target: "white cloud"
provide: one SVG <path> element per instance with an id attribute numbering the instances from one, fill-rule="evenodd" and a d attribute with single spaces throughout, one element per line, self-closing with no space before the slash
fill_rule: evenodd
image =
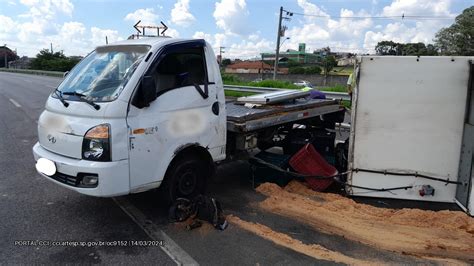
<path id="1" fill-rule="evenodd" d="M 213 43 L 215 47 L 219 47 L 224 46 L 227 44 L 227 39 L 228 39 L 227 35 L 221 33 L 218 33 L 214 34 L 214 39 L 213 37 L 214 42 Z"/>
<path id="2" fill-rule="evenodd" d="M 416 22 L 414 26 L 408 26 L 401 22 L 396 22 L 387 24 L 386 26 L 379 31 L 374 31 L 370 30 L 365 33 L 364 42 L 364 47 L 368 50 L 373 50 L 377 43 L 381 41 L 386 41 L 391 40 L 395 42 L 404 43 L 413 43 L 422 42 L 426 44 L 434 42 L 432 41 L 436 33 L 442 26 L 441 22 L 435 21 L 420 21 Z"/>
<path id="3" fill-rule="evenodd" d="M 207 33 L 201 32 L 203 31 L 198 31 L 197 33 L 196 31 L 192 37 L 194 39 L 204 39 L 209 42 L 211 41 L 212 35 Z"/>
<path id="4" fill-rule="evenodd" d="M 297 2 L 299 6 L 303 9 L 303 13 L 306 15 L 326 16 L 329 16 L 329 14 L 328 14 L 321 9 L 321 8 L 314 4 L 306 0 L 298 0 Z M 310 22 L 314 22 L 316 19 L 316 17 L 314 16 L 305 16 L 306 20 Z"/>
<path id="5" fill-rule="evenodd" d="M 383 9 L 382 15 L 387 16 L 402 16 L 402 14 L 409 15 L 424 15 L 428 14 L 434 16 L 446 16 L 453 15 L 448 11 L 452 0 L 435 0 L 437 1 L 429 0 L 394 0 L 389 6 L 385 6 Z"/>
<path id="6" fill-rule="evenodd" d="M 223 0 L 215 3 L 215 9 L 213 15 L 215 19 L 217 27 L 223 30 L 228 34 L 246 35 L 249 31 L 248 26 L 249 24 L 247 20 L 249 13 L 247 9 L 245 0 Z"/>
<path id="7" fill-rule="evenodd" d="M 372 18 L 357 19 L 331 18 L 327 12 L 320 6 L 313 3 L 309 0 L 297 0 L 298 4 L 305 14 L 311 14 L 325 17 L 305 16 L 297 25 L 290 28 L 285 34 L 292 39 L 286 41 L 284 48 L 286 49 L 290 48 L 295 49 L 299 43 L 303 42 L 307 44 L 307 49 L 311 50 L 327 46 L 336 51 L 363 52 L 363 53 L 374 52 L 374 48 L 377 42 L 384 40 L 392 40 L 396 42 L 418 42 L 431 43 L 435 34 L 441 27 L 449 25 L 453 21 L 445 20 L 422 20 L 416 21 L 407 19 L 403 20 L 387 21 L 380 21 L 376 26 Z M 418 15 L 439 16 L 453 16 L 450 12 L 450 4 L 452 0 L 440 0 L 436 1 L 426 0 L 393 0 L 382 9 L 381 13 L 372 15 L 384 16 Z M 352 10 L 345 8 L 341 8 L 338 17 L 370 17 L 371 14 L 364 10 Z M 372 1 L 372 5 L 381 4 L 376 1 Z"/>
<path id="8" fill-rule="evenodd" d="M 68 39 L 73 39 L 76 35 L 83 36 L 85 33 L 86 29 L 84 25 L 82 23 L 78 22 L 67 22 L 63 24 L 61 28 L 60 33 L 65 39 L 70 40 Z"/>
<path id="9" fill-rule="evenodd" d="M 210 43 L 212 47 L 215 51 L 218 51 L 220 46 L 225 46 L 227 43 L 228 36 L 226 34 L 218 33 L 214 34 L 214 35 L 200 31 L 196 32 L 195 32 L 192 38 L 199 39 L 203 39 Z"/>
<path id="10" fill-rule="evenodd" d="M 52 19 L 58 13 L 62 13 L 71 16 L 74 8 L 74 5 L 68 0 L 20 0 L 20 3 L 30 8 L 29 9 L 28 13 L 20 15 L 23 17 L 33 17 L 47 19 Z"/>
<path id="11" fill-rule="evenodd" d="M 170 28 L 169 27 L 165 33 L 165 36 L 169 36 L 175 38 L 179 38 L 180 36 L 180 34 L 176 29 Z"/>
<path id="12" fill-rule="evenodd" d="M 177 0 L 177 1 L 174 6 L 174 7 L 171 11 L 171 22 L 179 26 L 187 27 L 191 25 L 195 20 L 195 17 L 190 13 L 189 8 L 189 0 Z"/>
<path id="13" fill-rule="evenodd" d="M 8 17 L 9 16 L 0 15 L 0 25 L 2 25 L 2 27 L 0 27 L 0 34 L 4 33 L 8 33 L 15 32 L 17 27 L 16 23 L 14 22 L 12 18 Z"/>
<path id="14" fill-rule="evenodd" d="M 210 43 L 210 44 L 213 49 L 215 54 L 219 54 L 220 47 L 225 47 L 223 56 L 226 58 L 253 58 L 259 56 L 260 52 L 272 50 L 273 43 L 261 37 L 258 33 L 254 33 L 247 37 L 238 37 L 239 41 L 232 43 L 231 40 L 235 36 L 231 34 L 217 33 L 213 35 L 211 34 L 200 31 L 195 32 L 192 38 L 203 39 Z"/>
<path id="15" fill-rule="evenodd" d="M 262 38 L 257 41 L 252 41 L 244 40 L 239 43 L 235 43 L 226 48 L 225 57 L 228 58 L 239 58 L 246 59 L 260 57 L 260 53 L 266 51 L 270 51 L 275 48 L 273 42 L 272 42 Z"/>
<path id="16" fill-rule="evenodd" d="M 101 29 L 96 27 L 92 27 L 90 30 L 91 32 L 91 36 L 90 41 L 93 46 L 103 45 L 106 44 L 106 38 L 107 36 L 108 43 L 112 43 L 123 39 L 119 35 L 118 31 L 109 29 Z"/>
<path id="17" fill-rule="evenodd" d="M 414 21 L 409 19 L 404 21 L 395 21 L 384 26 L 378 25 L 365 33 L 364 40 L 364 48 L 373 52 L 373 49 L 379 41 L 390 40 L 401 43 L 414 42 L 432 43 L 436 32 L 443 27 L 450 25 L 453 22 L 449 20 L 424 20 Z M 442 16 L 454 16 L 450 11 L 451 0 L 440 0 L 436 1 L 424 0 L 413 0 L 409 1 L 395 0 L 390 5 L 383 7 L 382 16 L 400 16 L 404 14 L 408 16 L 417 15 Z"/>
<path id="18" fill-rule="evenodd" d="M 145 9 L 139 9 L 133 12 L 126 15 L 124 19 L 124 20 L 133 22 L 133 24 L 134 24 L 140 20 L 141 20 L 141 25 L 147 25 L 145 24 L 151 25 L 155 25 L 157 21 L 158 17 L 153 8 L 147 8 Z"/>
<path id="19" fill-rule="evenodd" d="M 285 43 L 281 50 L 293 49 L 297 49 L 299 43 L 306 43 L 307 50 L 310 51 L 323 47 L 330 46 L 334 50 L 345 50 L 357 52 L 357 44 L 365 33 L 373 24 L 371 18 L 354 20 L 341 18 L 337 19 L 330 18 L 329 14 L 320 7 L 307 0 L 298 0 L 298 4 L 303 10 L 304 14 L 309 15 L 323 16 L 324 18 L 312 16 L 305 16 L 304 20 L 297 25 L 292 27 L 286 31 L 285 37 L 291 37 Z M 339 17 L 356 16 L 370 16 L 367 12 L 363 10 L 355 11 L 343 8 L 339 12 Z"/>

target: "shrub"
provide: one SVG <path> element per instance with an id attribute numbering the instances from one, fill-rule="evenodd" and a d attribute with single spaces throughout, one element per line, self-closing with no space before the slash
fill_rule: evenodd
<path id="1" fill-rule="evenodd" d="M 301 67 L 293 67 L 289 68 L 289 74 L 305 74 L 305 68 Z"/>
<path id="2" fill-rule="evenodd" d="M 319 74 L 323 71 L 322 70 L 319 66 L 311 66 L 313 67 L 309 67 L 305 68 L 305 69 L 304 73 L 307 74 Z"/>
<path id="3" fill-rule="evenodd" d="M 237 76 L 230 74 L 228 74 L 222 73 L 221 77 L 224 84 L 230 84 L 228 85 L 240 83 L 241 81 Z"/>

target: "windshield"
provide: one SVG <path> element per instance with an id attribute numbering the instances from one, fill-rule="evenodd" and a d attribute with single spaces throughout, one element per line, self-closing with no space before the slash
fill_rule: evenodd
<path id="1" fill-rule="evenodd" d="M 77 98 L 77 95 L 67 95 L 73 93 L 81 94 L 91 101 L 112 101 L 116 99 L 124 87 L 143 57 L 149 50 L 149 46 L 132 45 L 126 46 L 122 45 L 120 46 L 109 46 L 99 47 L 85 58 L 67 75 L 65 79 L 58 88 L 65 99 L 70 100 Z M 57 97 L 54 93 L 52 97 Z"/>

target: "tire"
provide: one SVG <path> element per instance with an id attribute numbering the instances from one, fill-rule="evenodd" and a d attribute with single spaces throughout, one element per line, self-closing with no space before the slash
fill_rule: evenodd
<path id="1" fill-rule="evenodd" d="M 160 192 L 163 194 L 165 202 L 169 204 L 173 203 L 177 198 L 183 198 L 192 199 L 198 195 L 204 193 L 207 185 L 207 177 L 209 173 L 209 167 L 207 162 L 195 156 L 183 156 L 175 159 L 171 164 L 165 176 L 163 190 Z"/>

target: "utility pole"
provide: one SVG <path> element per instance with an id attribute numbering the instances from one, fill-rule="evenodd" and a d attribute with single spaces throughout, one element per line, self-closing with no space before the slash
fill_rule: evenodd
<path id="1" fill-rule="evenodd" d="M 280 45 L 281 28 L 282 20 L 283 7 L 281 5 L 280 9 L 278 25 L 277 37 L 276 48 L 275 61 L 274 66 L 273 77 L 273 81 L 274 79 L 275 81 L 278 68 L 279 53 Z"/>
<path id="2" fill-rule="evenodd" d="M 7 48 L 7 44 L 4 44 L 4 49 L 5 47 L 4 52 L 4 65 L 5 63 L 4 67 L 7 68 L 8 68 L 7 57 L 7 50 L 8 52 Z"/>
<path id="3" fill-rule="evenodd" d="M 105 36 L 106 46 L 108 43 L 108 38 L 109 37 Z"/>
<path id="4" fill-rule="evenodd" d="M 225 51 L 224 49 L 227 47 L 221 47 L 223 46 L 219 47 L 219 53 L 220 61 L 219 59 L 219 64 L 222 68 L 222 61 L 223 57 L 222 59 L 222 54 L 226 52 Z"/>
<path id="5" fill-rule="evenodd" d="M 52 43 L 50 43 L 50 48 L 52 54 L 53 52 L 53 48 Z"/>

